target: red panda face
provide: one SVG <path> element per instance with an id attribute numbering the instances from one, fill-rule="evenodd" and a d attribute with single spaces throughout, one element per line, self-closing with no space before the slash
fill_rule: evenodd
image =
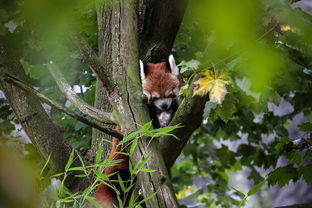
<path id="1" fill-rule="evenodd" d="M 154 104 L 157 108 L 161 110 L 165 110 L 169 109 L 173 101 L 178 98 L 179 94 L 180 86 L 179 74 L 179 70 L 175 63 L 175 60 L 171 54 L 169 58 L 169 63 L 165 62 L 155 63 L 157 64 L 148 63 L 144 66 L 141 60 L 140 62 L 141 76 L 143 93 L 147 96 L 149 104 Z"/>

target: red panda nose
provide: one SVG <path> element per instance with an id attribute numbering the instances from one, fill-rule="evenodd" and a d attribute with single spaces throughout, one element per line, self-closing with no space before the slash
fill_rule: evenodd
<path id="1" fill-rule="evenodd" d="M 166 110 L 168 107 L 169 106 L 165 103 L 164 102 L 161 106 L 162 111 L 163 110 Z"/>

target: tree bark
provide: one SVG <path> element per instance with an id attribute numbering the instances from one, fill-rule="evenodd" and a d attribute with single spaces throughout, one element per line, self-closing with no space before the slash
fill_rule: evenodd
<path id="1" fill-rule="evenodd" d="M 146 104 L 143 98 L 140 80 L 139 79 L 138 52 L 138 38 L 137 34 L 138 28 L 138 21 L 135 1 L 117 1 L 111 2 L 112 16 L 110 16 L 111 32 L 108 32 L 111 38 L 111 45 L 112 49 L 111 60 L 113 80 L 117 84 L 108 89 L 110 101 L 119 118 L 120 124 L 125 134 L 129 133 L 138 129 L 150 120 Z M 146 202 L 147 207 L 168 207 L 173 208 L 178 206 L 164 161 L 157 147 L 157 141 L 150 142 L 148 138 L 142 138 L 139 142 L 137 149 L 131 157 L 131 162 L 135 164 L 142 158 L 151 156 L 145 168 L 156 169 L 158 173 L 139 173 L 138 178 L 138 182 L 145 198 L 156 192 L 156 196 Z M 103 37 L 108 36 L 104 30 L 104 34 L 98 34 Z M 99 19 L 106 17 L 97 17 Z"/>
<path id="2" fill-rule="evenodd" d="M 103 66 L 102 70 L 105 70 L 110 77 L 112 76 L 111 69 L 111 14 L 111 8 L 109 5 L 101 3 L 97 3 L 96 7 L 97 17 L 98 17 L 97 21 L 99 34 L 98 37 L 98 54 L 99 60 L 102 66 Z M 94 157 L 99 146 L 101 145 L 103 148 L 103 153 L 102 158 L 107 157 L 111 149 L 111 144 L 104 141 L 107 140 L 111 140 L 111 136 L 104 133 L 96 129 L 93 129 L 92 136 L 91 149 L 89 153 L 91 157 Z M 106 112 L 112 113 L 113 110 L 108 98 L 107 92 L 101 80 L 97 79 L 95 97 L 95 102 L 94 104 L 96 108 L 102 110 Z M 107 125 L 107 127 L 112 128 L 112 125 Z"/>
<path id="3" fill-rule="evenodd" d="M 166 158 L 165 162 L 168 170 L 170 170 L 175 161 L 180 154 L 193 132 L 201 125 L 203 112 L 208 96 L 193 96 L 194 83 L 189 89 L 188 95 L 182 102 L 179 107 L 173 119 L 170 123 L 170 125 L 180 125 L 183 127 L 174 130 L 171 133 L 176 136 L 179 140 L 171 136 L 164 136 L 160 138 L 160 147 L 163 157 Z M 198 79 L 198 77 L 194 77 L 193 81 Z"/>
<path id="4" fill-rule="evenodd" d="M 0 79 L 0 86 L 15 113 L 23 128 L 32 142 L 44 159 L 47 159 L 51 155 L 49 166 L 54 172 L 63 172 L 71 151 L 71 147 L 70 146 L 63 137 L 59 129 L 54 124 L 45 111 L 38 99 L 38 98 L 25 91 L 6 82 L 2 79 Z M 19 59 L 0 39 L 0 70 L 1 74 L 5 73 L 9 73 L 26 82 L 26 75 L 19 61 Z M 74 177 L 70 177 L 67 184 L 70 188 L 74 181 Z"/>
<path id="5" fill-rule="evenodd" d="M 139 9 L 139 57 L 145 62 L 154 62 L 154 63 L 167 60 L 171 52 L 172 47 L 183 17 L 187 2 L 187 0 L 140 0 Z"/>

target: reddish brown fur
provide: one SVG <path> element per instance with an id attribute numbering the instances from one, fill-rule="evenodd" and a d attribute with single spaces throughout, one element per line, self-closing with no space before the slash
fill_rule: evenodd
<path id="1" fill-rule="evenodd" d="M 155 64 L 149 63 L 147 63 L 145 69 L 146 67 L 145 73 L 146 77 L 146 81 L 144 82 L 142 86 L 144 90 L 148 91 L 151 95 L 154 93 L 158 93 L 160 94 L 160 98 L 166 98 L 165 93 L 168 91 L 172 90 L 177 87 L 179 87 L 180 82 L 178 78 L 173 77 L 170 68 L 166 63 L 167 62 L 163 62 Z"/>
<path id="2" fill-rule="evenodd" d="M 112 139 L 113 145 L 112 143 L 112 148 L 109 156 L 111 160 L 122 160 L 122 161 L 114 166 L 106 167 L 104 171 L 105 176 L 106 175 L 119 171 L 124 170 L 128 170 L 129 158 L 128 156 L 123 154 L 119 154 L 119 152 L 123 152 L 124 150 L 120 144 L 119 146 L 119 141 L 118 139 L 113 137 Z M 113 190 L 112 190 L 104 184 L 100 184 L 97 189 L 94 196 L 97 202 L 106 208 L 112 208 L 115 206 L 113 205 L 117 203 L 116 197 Z M 120 126 L 116 126 L 114 130 L 120 131 L 122 131 L 121 130 Z"/>

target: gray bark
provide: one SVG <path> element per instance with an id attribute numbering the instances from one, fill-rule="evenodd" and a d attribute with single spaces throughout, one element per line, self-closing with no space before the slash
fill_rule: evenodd
<path id="1" fill-rule="evenodd" d="M 172 47 L 183 17 L 186 6 L 187 0 L 140 0 L 139 9 L 138 8 L 139 14 L 139 57 L 145 62 L 158 62 L 162 61 L 167 60 L 171 52 Z"/>
<path id="2" fill-rule="evenodd" d="M 4 81 L 2 76 L 0 80 L 0 86 L 15 113 L 23 128 L 32 142 L 44 159 L 47 159 L 51 155 L 49 166 L 54 172 L 63 172 L 67 160 L 71 152 L 71 148 L 62 135 L 59 129 L 54 124 L 47 114 L 36 96 L 34 96 L 27 92 Z M 17 56 L 15 56 L 11 50 L 0 40 L 0 74 L 9 73 L 22 80 L 26 80 L 26 76 Z M 68 185 L 70 186 L 73 178 L 68 180 Z"/>
<path id="3" fill-rule="evenodd" d="M 138 22 L 135 2 L 131 1 L 115 1 L 111 5 L 111 16 L 109 16 L 111 26 L 107 35 L 106 30 L 101 30 L 104 34 L 98 34 L 104 38 L 108 35 L 110 37 L 112 50 L 111 56 L 112 76 L 115 84 L 107 87 L 110 101 L 119 119 L 120 125 L 126 134 L 136 130 L 143 124 L 149 121 L 149 115 L 142 94 L 141 84 L 139 79 L 138 52 L 138 38 L 137 34 L 138 28 Z M 156 169 L 158 173 L 140 173 L 138 176 L 138 182 L 145 198 L 157 191 L 157 196 L 146 202 L 148 207 L 168 207 L 173 208 L 178 206 L 164 161 L 158 149 L 156 141 L 152 141 L 148 146 L 149 138 L 142 138 L 139 142 L 137 150 L 131 157 L 131 162 L 136 163 L 142 158 L 146 158 L 150 153 L 151 157 L 145 168 Z M 106 17 L 98 17 L 99 20 Z"/>
<path id="4" fill-rule="evenodd" d="M 77 95 L 61 73 L 57 65 L 53 63 L 47 65 L 50 73 L 51 73 L 54 78 L 54 79 L 59 87 L 60 90 L 65 94 L 67 99 L 83 113 L 86 114 L 96 120 L 103 123 L 114 124 L 111 114 L 104 111 L 91 106 L 85 102 Z"/>
<path id="5" fill-rule="evenodd" d="M 163 157 L 166 158 L 165 162 L 169 171 L 172 166 L 184 147 L 187 143 L 190 137 L 195 130 L 201 125 L 203 112 L 208 96 L 193 96 L 193 92 L 194 84 L 189 89 L 187 97 L 183 100 L 178 109 L 173 119 L 170 123 L 170 125 L 177 125 L 179 124 L 183 127 L 176 129 L 172 132 L 179 140 L 170 136 L 164 136 L 160 138 L 160 147 Z M 198 77 L 194 77 L 196 78 L 192 80 L 197 80 Z"/>
<path id="6" fill-rule="evenodd" d="M 105 36 L 101 35 L 98 36 L 98 53 L 99 61 L 103 67 L 101 70 L 105 70 L 108 75 L 112 78 L 111 69 L 111 28 L 110 30 L 111 25 L 110 20 L 111 22 L 111 7 L 104 4 L 98 3 L 96 6 L 97 17 L 99 17 L 97 20 L 99 34 L 106 34 Z M 112 145 L 104 140 L 111 140 L 111 136 L 104 133 L 98 130 L 94 129 L 93 128 L 92 135 L 91 149 L 89 152 L 90 156 L 93 158 L 100 144 L 103 148 L 103 153 L 102 158 L 105 158 L 109 153 Z M 106 112 L 112 113 L 113 109 L 108 99 L 107 92 L 101 80 L 97 79 L 95 97 L 95 102 L 94 104 L 96 108 L 102 110 Z M 114 127 L 111 125 L 107 124 L 107 127 L 112 128 Z"/>
<path id="7" fill-rule="evenodd" d="M 43 94 L 35 90 L 34 89 L 15 77 L 12 76 L 7 74 L 3 74 L 3 80 L 18 87 L 19 88 L 32 94 L 36 96 L 44 102 L 45 102 L 50 105 L 65 113 L 73 118 L 86 124 L 90 126 L 98 129 L 103 132 L 120 139 L 124 138 L 123 137 L 123 135 L 119 132 L 113 129 L 110 129 L 106 127 L 103 123 L 96 120 L 94 120 L 90 119 L 88 114 L 82 115 L 79 114 L 72 110 L 53 100 L 49 98 Z"/>

